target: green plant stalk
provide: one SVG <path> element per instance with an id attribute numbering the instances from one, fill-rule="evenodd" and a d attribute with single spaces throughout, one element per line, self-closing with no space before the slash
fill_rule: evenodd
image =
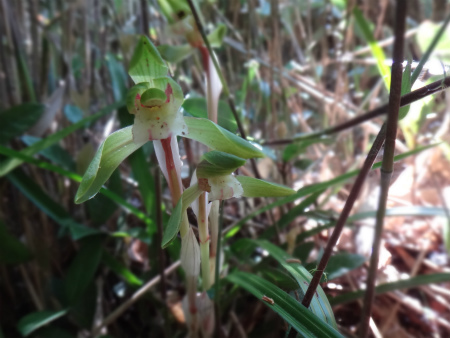
<path id="1" fill-rule="evenodd" d="M 395 40 L 394 43 L 393 58 L 390 93 L 389 98 L 389 112 L 387 118 L 386 138 L 381 171 L 379 206 L 377 211 L 375 233 L 368 277 L 361 324 L 360 329 L 360 337 L 364 338 L 368 336 L 370 316 L 375 293 L 375 283 L 378 266 L 379 257 L 388 193 L 393 170 L 395 146 L 401 97 L 402 72 L 402 68 L 404 45 L 404 37 L 407 0 L 398 0 L 396 10 Z"/>
<path id="2" fill-rule="evenodd" d="M 198 226 L 199 230 L 200 251 L 201 257 L 201 270 L 202 276 L 203 290 L 205 291 L 209 289 L 211 285 L 210 270 L 209 266 L 210 254 L 210 250 L 209 245 L 210 243 L 208 231 L 208 218 L 206 212 L 206 194 L 202 193 L 198 198 L 199 212 Z"/>

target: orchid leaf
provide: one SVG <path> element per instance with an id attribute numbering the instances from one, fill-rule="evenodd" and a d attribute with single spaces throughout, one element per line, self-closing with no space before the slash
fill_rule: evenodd
<path id="1" fill-rule="evenodd" d="M 243 197 L 282 197 L 291 195 L 295 193 L 295 190 L 282 185 L 246 176 L 238 175 L 237 174 L 236 178 L 241 184 L 244 190 Z"/>
<path id="2" fill-rule="evenodd" d="M 113 172 L 126 157 L 142 146 L 146 142 L 137 144 L 133 142 L 132 127 L 130 126 L 117 131 L 112 134 L 102 143 L 83 177 L 82 181 L 75 197 L 75 203 L 79 204 L 88 200 L 96 195 L 103 185 L 109 178 Z"/>
<path id="3" fill-rule="evenodd" d="M 228 131 L 209 120 L 205 119 L 189 117 L 185 117 L 185 122 L 188 127 L 188 134 L 184 136 L 204 144 L 212 149 L 224 152 L 246 159 L 256 157 L 264 158 L 264 154 L 254 146 L 245 140 Z"/>
<path id="4" fill-rule="evenodd" d="M 228 103 L 222 100 L 219 100 L 218 105 L 218 109 L 217 124 L 222 127 L 233 133 L 237 131 L 237 124 L 232 112 Z M 208 112 L 206 98 L 193 97 L 185 99 L 182 106 L 185 112 L 186 112 L 194 117 L 201 118 L 208 118 Z"/>
<path id="5" fill-rule="evenodd" d="M 192 203 L 195 200 L 201 195 L 202 191 L 199 189 L 197 183 L 184 191 L 179 201 L 173 210 L 172 214 L 164 231 L 162 242 L 162 248 L 167 247 L 175 238 L 180 228 L 182 217 L 187 217 L 185 211 Z"/>
<path id="6" fill-rule="evenodd" d="M 144 82 L 152 82 L 153 79 L 167 76 L 168 70 L 167 65 L 152 42 L 145 36 L 141 36 L 130 63 L 129 71 L 128 73 L 136 84 Z"/>

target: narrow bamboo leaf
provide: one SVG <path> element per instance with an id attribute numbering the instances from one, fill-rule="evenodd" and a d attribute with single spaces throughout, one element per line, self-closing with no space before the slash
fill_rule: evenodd
<path id="1" fill-rule="evenodd" d="M 23 162 L 26 162 L 35 165 L 40 168 L 54 172 L 66 177 L 74 181 L 79 183 L 82 181 L 82 177 L 72 172 L 70 172 L 64 169 L 47 162 L 35 159 L 20 152 L 4 147 L 0 145 L 0 154 L 19 159 Z M 125 210 L 134 214 L 137 218 L 146 223 L 147 227 L 152 230 L 151 233 L 156 232 L 156 227 L 153 221 L 146 214 L 139 210 L 135 207 L 113 192 L 105 188 L 101 188 L 99 193 L 101 193 L 119 205 Z"/>
<path id="2" fill-rule="evenodd" d="M 18 264 L 23 263 L 31 259 L 32 255 L 26 246 L 14 236 L 8 232 L 6 227 L 4 223 L 0 220 L 0 264 Z"/>
<path id="3" fill-rule="evenodd" d="M 169 45 L 161 45 L 157 47 L 157 48 L 163 59 L 169 62 L 174 63 L 178 63 L 182 61 L 192 55 L 195 50 L 193 47 L 188 44 L 184 44 L 182 45 L 175 46 Z"/>
<path id="4" fill-rule="evenodd" d="M 302 300 L 312 278 L 312 276 L 306 269 L 306 268 L 299 263 L 286 261 L 292 257 L 280 248 L 265 240 L 257 240 L 243 239 L 243 241 L 247 242 L 251 245 L 255 245 L 267 250 L 272 257 L 287 270 L 298 283 L 298 290 L 300 302 Z M 311 302 L 310 308 L 313 313 L 326 323 L 335 328 L 338 328 L 331 307 L 325 294 L 322 288 L 318 286 L 316 293 Z"/>
<path id="5" fill-rule="evenodd" d="M 296 218 L 304 214 L 306 209 L 317 200 L 319 196 L 324 192 L 321 190 L 308 196 L 302 201 L 291 209 L 286 213 L 282 215 L 280 219 L 277 222 L 277 227 L 271 227 L 266 230 L 260 235 L 259 239 L 268 239 L 273 238 L 276 234 L 277 229 L 281 230 L 285 228 Z"/>
<path id="6" fill-rule="evenodd" d="M 103 232 L 87 227 L 76 222 L 63 207 L 48 196 L 37 183 L 30 178 L 19 168 L 7 176 L 8 180 L 17 188 L 34 204 L 63 228 L 71 233 L 72 239 L 77 240 L 86 236 L 102 234 Z"/>
<path id="7" fill-rule="evenodd" d="M 141 286 L 143 283 L 143 281 L 133 273 L 123 264 L 105 250 L 103 250 L 102 256 L 102 260 L 105 265 L 115 273 L 119 276 L 123 278 L 129 285 L 134 286 Z"/>
<path id="8" fill-rule="evenodd" d="M 129 69 L 128 73 L 136 84 L 143 82 L 151 82 L 155 78 L 163 77 L 167 75 L 168 69 L 164 61 L 156 48 L 147 36 L 141 36 L 130 63 Z"/>
<path id="9" fill-rule="evenodd" d="M 22 150 L 21 152 L 25 155 L 31 156 L 37 153 L 42 150 L 47 148 L 79 129 L 109 113 L 113 110 L 118 108 L 124 105 L 124 102 L 116 102 L 111 104 L 101 110 L 97 113 L 82 120 L 77 123 L 73 124 L 68 127 L 53 134 L 45 138 L 29 147 Z M 0 177 L 5 175 L 15 168 L 23 163 L 23 161 L 17 158 L 9 159 L 0 163 Z"/>
<path id="10" fill-rule="evenodd" d="M 262 301 L 264 295 L 273 301 L 273 305 L 271 302 L 263 302 L 272 309 L 291 325 L 299 333 L 305 337 L 343 337 L 338 331 L 322 321 L 315 315 L 300 304 L 294 299 L 277 287 L 261 278 L 253 274 L 242 272 L 234 272 L 226 278 L 230 282 L 242 287 Z"/>
<path id="11" fill-rule="evenodd" d="M 68 311 L 67 309 L 59 311 L 43 311 L 31 313 L 20 319 L 17 325 L 18 331 L 25 337 L 29 335 L 36 330 L 45 325 L 65 315 Z"/>
<path id="12" fill-rule="evenodd" d="M 117 101 L 125 99 L 125 96 L 127 88 L 127 76 L 126 72 L 122 63 L 118 61 L 113 53 L 108 52 L 105 57 L 107 68 L 108 68 L 112 84 L 114 99 Z"/>
<path id="13" fill-rule="evenodd" d="M 316 138 L 314 139 L 306 140 L 299 142 L 295 142 L 289 145 L 284 149 L 282 157 L 284 162 L 287 162 L 293 159 L 306 151 L 308 147 L 312 145 L 318 143 L 322 143 L 329 144 L 333 141 L 332 140 L 331 138 Z"/>
<path id="14" fill-rule="evenodd" d="M 33 126 L 39 119 L 45 111 L 45 105 L 37 103 L 25 103 L 20 105 L 14 106 L 4 111 L 0 112 L 0 144 L 3 144 L 9 141 L 13 138 L 21 135 Z"/>
<path id="15" fill-rule="evenodd" d="M 219 100 L 218 109 L 218 125 L 224 128 L 233 133 L 237 131 L 237 124 L 232 112 L 228 104 L 224 100 Z M 186 112 L 194 117 L 201 118 L 208 118 L 207 103 L 205 98 L 188 98 L 184 100 L 182 107 Z"/>
<path id="16" fill-rule="evenodd" d="M 64 284 L 68 305 L 74 304 L 83 294 L 94 276 L 100 262 L 102 255 L 102 248 L 103 236 L 93 236 L 85 238 L 81 242 L 81 248 L 72 262 L 68 270 L 64 280 Z"/>
<path id="17" fill-rule="evenodd" d="M 401 94 L 402 96 L 411 92 L 412 83 L 411 82 L 411 59 L 409 59 L 407 64 L 403 73 L 402 80 L 401 90 Z M 407 105 L 409 106 L 402 107 L 400 108 L 399 113 L 399 120 L 402 120 L 408 113 L 410 109 L 411 105 Z"/>
<path id="18" fill-rule="evenodd" d="M 58 144 L 55 144 L 39 152 L 42 155 L 54 163 L 61 166 L 68 170 L 75 171 L 75 163 L 71 154 L 70 154 Z M 22 140 L 27 146 L 31 146 L 36 143 L 42 140 L 41 138 L 28 135 L 23 135 Z"/>
<path id="19" fill-rule="evenodd" d="M 66 104 L 63 109 L 65 117 L 72 123 L 77 123 L 83 119 L 83 112 L 78 106 L 69 104 Z"/>
<path id="20" fill-rule="evenodd" d="M 283 197 L 291 195 L 295 193 L 295 190 L 285 186 L 246 176 L 238 175 L 237 174 L 236 178 L 241 184 L 244 190 L 243 197 Z"/>
<path id="21" fill-rule="evenodd" d="M 447 29 L 448 24 L 450 21 L 450 14 L 448 14 L 442 26 L 438 29 L 435 24 L 429 21 L 425 21 L 419 26 L 419 30 L 416 36 L 419 47 L 422 51 L 424 53 L 419 63 L 413 73 L 411 80 L 412 84 L 414 84 L 421 72 L 425 64 L 429 59 L 431 55 L 434 51 L 438 51 L 446 53 L 448 58 L 449 45 L 448 44 L 450 33 Z"/>
<path id="22" fill-rule="evenodd" d="M 384 53 L 382 49 L 378 44 L 373 35 L 369 26 L 360 9 L 356 6 L 354 6 L 353 12 L 356 22 L 360 28 L 366 40 L 369 45 L 373 55 L 376 60 L 378 70 L 384 82 L 387 89 L 389 90 L 390 86 L 390 67 L 386 65 L 386 58 Z"/>
<path id="23" fill-rule="evenodd" d="M 166 227 L 164 231 L 162 242 L 162 248 L 167 247 L 175 238 L 180 228 L 181 223 L 183 215 L 188 207 L 192 204 L 192 202 L 200 196 L 202 192 L 199 188 L 197 184 L 195 184 L 184 191 L 182 196 L 177 204 L 173 210 L 170 218 Z"/>
<path id="24" fill-rule="evenodd" d="M 254 157 L 264 157 L 264 154 L 258 149 L 245 140 L 206 119 L 195 118 L 189 117 L 185 117 L 185 122 L 188 127 L 188 134 L 184 136 L 204 144 L 212 149 L 222 151 L 246 159 Z"/>
<path id="25" fill-rule="evenodd" d="M 123 160 L 145 143 L 136 144 L 133 140 L 132 125 L 115 132 L 107 137 L 107 138 L 101 145 L 83 177 L 82 181 L 75 197 L 75 203 L 79 204 L 95 196 L 103 185 Z"/>
<path id="26" fill-rule="evenodd" d="M 366 260 L 366 257 L 356 254 L 347 253 L 343 252 L 344 253 L 338 253 L 332 256 L 329 261 L 322 277 L 322 282 L 330 281 L 341 276 L 346 274 L 351 271 L 363 265 Z M 307 264 L 306 268 L 309 269 L 315 270 L 317 262 Z"/>
<path id="27" fill-rule="evenodd" d="M 412 277 L 408 279 L 402 280 L 396 282 L 386 283 L 379 285 L 374 289 L 377 295 L 397 290 L 413 288 L 424 285 L 432 284 L 437 283 L 447 283 L 450 279 L 450 273 L 436 273 L 438 274 L 419 275 L 421 276 Z M 358 299 L 363 297 L 365 293 L 365 290 L 358 290 L 358 291 L 346 293 L 332 298 L 330 300 L 330 304 L 333 306 L 350 302 Z"/>

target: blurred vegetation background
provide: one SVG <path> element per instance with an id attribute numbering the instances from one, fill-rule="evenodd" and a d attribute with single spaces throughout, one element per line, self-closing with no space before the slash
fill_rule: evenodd
<path id="1" fill-rule="evenodd" d="M 0 337 L 185 337 L 187 331 L 180 301 L 185 293 L 182 272 L 178 267 L 179 241 L 162 252 L 156 211 L 163 209 L 162 224 L 166 224 L 171 208 L 168 190 L 160 176 L 150 143 L 135 153 L 115 171 L 102 194 L 80 206 L 72 202 L 80 180 L 101 141 L 114 130 L 133 122 L 123 102 L 131 81 L 126 72 L 139 34 L 147 34 L 169 62 L 171 73 L 185 93 L 184 114 L 206 116 L 204 80 L 200 57 L 168 24 L 157 1 L 86 0 L 70 1 L 32 0 L 0 0 Z M 260 177 L 298 189 L 310 187 L 289 200 L 251 199 L 225 201 L 224 217 L 225 274 L 238 270 L 253 272 L 288 292 L 294 289 L 291 279 L 266 250 L 249 240 L 267 239 L 301 261 L 308 270 L 314 269 L 351 187 L 355 169 L 359 168 L 385 117 L 379 117 L 332 136 L 309 142 L 295 142 L 295 136 L 332 127 L 388 102 L 388 90 L 382 74 L 390 71 L 393 37 L 394 0 L 350 0 L 205 0 L 197 2 L 208 34 L 222 24 L 227 33 L 215 49 L 247 137 L 261 146 L 267 157 L 256 162 Z M 450 271 L 448 253 L 450 246 L 450 145 L 450 95 L 445 92 L 413 103 L 406 118 L 400 124 L 396 152 L 407 155 L 396 163 L 395 180 L 391 187 L 378 276 L 379 294 L 373 307 L 373 337 L 450 337 Z M 359 322 L 378 197 L 379 173 L 372 171 L 326 271 L 323 287 L 329 297 L 341 332 L 348 337 L 354 335 Z M 280 317 L 244 290 L 224 281 L 220 305 L 222 333 L 227 337 L 282 337 L 288 327 Z M 409 0 L 408 6 L 405 57 L 418 62 L 450 12 L 450 4 L 444 0 Z M 446 28 L 413 89 L 445 77 L 450 62 L 450 29 Z M 186 138 L 181 143 L 185 187 L 204 149 Z M 219 106 L 219 124 L 236 134 L 239 130 L 225 96 Z M 131 296 L 145 284 L 149 290 L 128 303 Z M 254 176 L 250 164 L 240 172 Z M 116 317 L 109 316 L 124 304 Z"/>

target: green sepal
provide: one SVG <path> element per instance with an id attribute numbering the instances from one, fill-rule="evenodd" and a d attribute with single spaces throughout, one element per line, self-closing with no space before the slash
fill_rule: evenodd
<path id="1" fill-rule="evenodd" d="M 164 60 L 165 60 L 172 63 L 178 63 L 182 61 L 192 55 L 195 50 L 191 45 L 187 44 L 183 44 L 183 45 L 176 46 L 166 45 L 161 45 L 157 47 L 157 48 Z"/>
<path id="2" fill-rule="evenodd" d="M 145 91 L 144 91 L 142 95 L 141 96 L 141 104 L 148 107 L 156 106 L 160 106 L 166 102 L 167 98 L 165 92 L 157 88 L 151 88 Z"/>
<path id="3" fill-rule="evenodd" d="M 212 177 L 229 175 L 238 168 L 245 164 L 245 160 L 239 157 L 226 153 L 219 151 L 211 151 L 203 155 L 203 159 L 197 167 L 196 173 L 198 178 L 207 178 Z"/>
<path id="4" fill-rule="evenodd" d="M 185 212 L 188 207 L 204 192 L 199 189 L 198 184 L 194 184 L 194 185 L 185 190 L 177 204 L 173 210 L 170 218 L 166 227 L 165 227 L 161 247 L 166 248 L 175 238 L 180 229 L 181 223 L 183 217 L 187 217 Z"/>
<path id="5" fill-rule="evenodd" d="M 184 120 L 188 127 L 189 133 L 183 137 L 195 140 L 207 146 L 212 149 L 224 152 L 246 159 L 257 157 L 258 158 L 264 157 L 264 153 L 247 141 L 230 132 L 207 119 L 188 117 L 185 116 Z"/>
<path id="6" fill-rule="evenodd" d="M 237 174 L 236 178 L 241 184 L 244 191 L 243 196 L 246 197 L 282 197 L 291 195 L 295 193 L 295 190 L 292 189 L 283 185 L 278 184 L 246 176 L 238 175 Z"/>
<path id="7" fill-rule="evenodd" d="M 135 103 L 136 95 L 140 95 L 141 96 L 148 87 L 149 89 L 150 83 L 146 82 L 143 83 L 139 83 L 134 86 L 128 90 L 126 98 L 126 103 L 128 111 L 132 114 L 136 114 L 135 108 L 136 109 Z"/>
<path id="8" fill-rule="evenodd" d="M 135 83 L 150 82 L 155 78 L 165 77 L 168 73 L 167 65 L 152 42 L 145 36 L 141 36 L 132 58 L 130 62 L 129 71 L 128 73 Z"/>
<path id="9" fill-rule="evenodd" d="M 82 181 L 75 197 L 75 203 L 80 204 L 95 196 L 103 185 L 109 178 L 113 172 L 123 160 L 145 143 L 136 144 L 133 140 L 132 129 L 132 125 L 115 132 L 107 137 L 107 139 L 101 144 L 83 177 Z"/>

